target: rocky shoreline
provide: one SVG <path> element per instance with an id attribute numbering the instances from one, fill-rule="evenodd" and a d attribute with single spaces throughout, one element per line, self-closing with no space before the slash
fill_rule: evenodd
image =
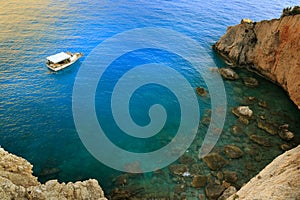
<path id="1" fill-rule="evenodd" d="M 75 199 L 108 200 L 104 197 L 104 193 L 99 185 L 97 180 L 91 179 L 84 181 L 80 181 L 73 183 L 60 183 L 56 180 L 51 180 L 42 185 L 33 174 L 32 176 L 32 165 L 26 160 L 22 158 L 15 155 L 9 153 L 2 148 L 0 148 L 0 200 L 8 200 L 15 199 L 22 200 L 33 199 L 37 200 L 54 199 Z"/>
<path id="2" fill-rule="evenodd" d="M 232 115 L 237 117 L 233 125 L 223 135 L 225 139 L 234 138 L 235 143 L 225 144 L 206 156 L 200 161 L 191 154 L 187 153 L 182 156 L 177 163 L 172 164 L 167 168 L 154 172 L 151 183 L 159 185 L 169 177 L 171 182 L 177 184 L 171 189 L 174 194 L 174 199 L 185 199 L 188 190 L 197 191 L 203 190 L 203 193 L 197 194 L 199 199 L 216 199 L 220 200 L 253 199 L 300 199 L 300 146 L 295 147 L 295 134 L 289 129 L 289 125 L 284 123 L 277 125 L 271 121 L 266 110 L 268 103 L 253 96 L 241 96 L 239 105 L 231 109 Z M 300 109 L 299 88 L 299 66 L 298 59 L 300 51 L 300 15 L 286 16 L 279 19 L 254 23 L 249 21 L 233 27 L 229 27 L 227 32 L 213 47 L 234 66 L 244 67 L 263 75 L 284 88 L 298 107 Z M 0 148 L 0 199 L 98 199 L 102 200 L 106 199 L 103 191 L 96 180 L 92 179 L 86 181 L 73 183 L 59 183 L 55 180 L 51 180 L 42 185 L 32 174 L 32 165 L 24 159 L 11 154 Z M 276 158 L 257 175 L 244 185 L 238 183 L 246 173 L 240 175 L 237 171 L 228 170 L 228 166 L 237 164 L 244 157 L 251 157 L 251 162 L 246 163 L 243 169 L 255 171 L 252 161 L 261 162 L 266 154 L 260 154 L 259 148 L 263 148 L 266 152 L 271 145 L 286 152 Z M 141 192 L 143 188 L 137 188 L 130 185 L 135 179 L 144 179 L 139 175 L 124 174 L 111 181 L 116 187 L 107 198 L 113 199 L 154 199 L 159 196 L 146 195 Z M 226 79 L 230 81 L 238 80 L 248 88 L 255 88 L 260 84 L 254 77 L 247 77 L 237 73 L 234 68 L 219 68 L 219 73 Z M 201 98 L 209 95 L 205 88 L 197 87 L 196 92 Z M 209 124 L 209 111 L 203 119 L 201 125 Z M 272 144 L 267 137 L 277 138 L 282 146 L 278 143 Z M 198 146 L 194 145 L 191 149 L 197 150 Z M 264 134 L 257 134 L 260 130 Z M 136 190 L 131 191 L 132 187 Z"/>
<path id="3" fill-rule="evenodd" d="M 245 68 L 250 71 L 257 73 L 279 85 L 287 92 L 291 99 L 300 110 L 300 63 L 298 58 L 300 57 L 300 14 L 284 16 L 284 13 L 280 19 L 266 20 L 260 22 L 242 21 L 239 25 L 228 27 L 227 32 L 213 47 L 225 60 L 232 68 L 221 69 L 220 73 L 225 79 L 234 80 L 238 78 L 233 69 L 237 67 Z M 229 200 L 246 199 L 300 199 L 300 194 L 299 190 L 300 186 L 300 146 L 286 152 L 275 159 L 237 192 L 230 197 Z M 272 135 L 276 134 L 276 128 L 265 124 L 258 123 L 258 128 L 264 130 Z M 279 136 L 284 140 L 289 140 L 295 136 L 287 134 L 290 131 L 280 131 Z M 248 119 L 239 115 L 234 109 L 233 113 L 239 117 L 241 121 L 247 124 Z M 252 140 L 263 145 L 267 145 L 267 143 L 263 144 L 253 134 Z M 250 80 L 249 85 L 255 82 Z M 281 148 L 285 150 L 284 144 Z M 279 133 L 281 128 L 285 127 L 279 127 Z"/>
<path id="4" fill-rule="evenodd" d="M 226 61 L 232 65 L 246 68 L 250 71 L 255 72 L 261 75 L 279 85 L 287 92 L 293 102 L 300 108 L 300 63 L 298 58 L 300 57 L 300 14 L 296 15 L 284 16 L 279 19 L 266 20 L 259 22 L 247 22 L 228 27 L 227 32 L 213 47 Z"/>

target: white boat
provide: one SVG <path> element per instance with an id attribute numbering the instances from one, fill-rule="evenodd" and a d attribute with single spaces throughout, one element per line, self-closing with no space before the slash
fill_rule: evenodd
<path id="1" fill-rule="evenodd" d="M 75 53 L 73 54 L 69 52 L 60 52 L 60 53 L 47 57 L 47 62 L 46 64 L 48 68 L 54 71 L 58 71 L 63 69 L 71 65 L 76 62 L 79 58 L 83 56 L 83 54 L 81 53 Z"/>

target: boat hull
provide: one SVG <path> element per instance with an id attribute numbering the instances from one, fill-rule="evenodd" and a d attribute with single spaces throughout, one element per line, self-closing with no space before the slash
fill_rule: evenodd
<path id="1" fill-rule="evenodd" d="M 70 59 L 70 62 L 59 66 L 56 66 L 52 64 L 46 64 L 49 69 L 56 72 L 57 71 L 63 70 L 64 69 L 70 66 L 76 62 L 79 58 L 83 56 L 83 54 L 81 53 L 76 53 L 72 55 Z"/>

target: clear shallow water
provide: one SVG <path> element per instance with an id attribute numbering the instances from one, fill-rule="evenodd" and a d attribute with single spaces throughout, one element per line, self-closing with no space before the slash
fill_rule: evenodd
<path id="1" fill-rule="evenodd" d="M 241 19 L 246 17 L 257 21 L 279 17 L 283 7 L 291 6 L 297 3 L 296 1 L 274 2 L 270 5 L 267 1 L 252 2 L 236 1 L 222 1 L 216 0 L 208 2 L 195 1 L 191 2 L 187 1 L 172 2 L 168 1 L 153 1 L 149 2 L 135 1 L 118 2 L 76 1 L 13 1 L 1 3 L 0 17 L 0 145 L 9 151 L 27 158 L 34 166 L 34 172 L 42 182 L 55 177 L 61 181 L 72 181 L 90 178 L 97 178 L 108 193 L 116 186 L 111 183 L 120 173 L 101 164 L 88 153 L 82 144 L 78 136 L 74 125 L 72 113 L 72 90 L 77 71 L 85 57 L 69 69 L 56 73 L 49 72 L 44 63 L 47 56 L 60 51 L 79 51 L 87 55 L 102 41 L 118 33 L 135 28 L 152 27 L 168 28 L 184 34 L 195 40 L 209 52 L 198 56 L 204 59 L 211 60 L 211 67 L 221 67 L 225 64 L 211 51 L 210 46 L 224 34 L 227 26 L 239 23 Z M 254 132 L 263 135 L 263 131 L 257 129 L 254 123 L 245 128 L 246 133 L 236 137 L 231 135 L 230 126 L 238 124 L 237 120 L 230 112 L 231 107 L 243 104 L 243 96 L 254 96 L 267 102 L 269 109 L 263 109 L 256 104 L 252 105 L 255 113 L 262 113 L 273 122 L 278 124 L 289 123 L 292 130 L 299 136 L 299 126 L 297 122 L 300 118 L 299 112 L 281 89 L 258 77 L 260 84 L 259 88 L 251 89 L 244 87 L 241 81 L 233 82 L 225 82 L 228 99 L 228 115 L 223 133 L 214 151 L 221 152 L 224 145 L 234 143 L 244 150 L 253 146 L 248 136 Z M 179 70 L 189 81 L 193 87 L 206 85 L 199 75 L 186 63 L 175 56 L 167 53 L 153 50 L 141 52 L 146 56 L 140 61 L 135 56 L 120 58 L 119 63 L 124 63 L 124 68 L 107 73 L 107 79 L 117 79 L 126 67 L 134 66 L 143 62 L 154 61 L 160 63 L 169 63 Z M 273 137 L 272 148 L 258 147 L 263 150 L 253 156 L 246 155 L 244 160 L 234 160 L 223 169 L 233 170 L 239 172 L 239 176 L 244 178 L 239 179 L 238 186 L 255 174 L 278 154 L 282 152 L 279 147 L 282 142 L 278 137 Z M 145 187 L 143 195 L 150 194 L 158 196 L 174 196 L 174 188 L 179 182 L 164 168 L 162 175 L 146 174 L 127 178 L 129 187 Z M 145 105 L 159 102 L 164 103 L 176 110 L 176 99 L 172 105 L 168 103 L 172 96 L 168 91 L 160 91 L 161 97 L 158 101 L 149 93 L 150 97 L 148 101 L 139 105 L 131 111 L 136 114 L 137 123 L 147 123 L 147 117 L 139 115 L 141 109 L 145 109 Z M 171 134 L 167 137 L 161 136 L 159 144 L 150 147 L 143 143 L 136 147 L 136 142 L 128 142 L 127 138 L 116 137 L 111 139 L 122 147 L 142 151 L 149 147 L 148 151 L 165 145 L 170 139 Z M 193 157 L 201 167 L 201 173 L 206 174 L 211 173 L 203 163 L 197 160 L 197 151 L 202 138 L 197 138 L 189 150 L 189 155 Z M 199 98 L 200 106 L 204 114 L 209 108 L 209 98 Z M 202 192 L 187 186 L 185 190 L 190 198 L 195 197 Z M 167 127 L 166 132 L 172 132 L 176 127 L 176 115 L 174 115 L 174 123 Z M 96 105 L 102 103 L 100 92 L 96 99 Z M 113 123 L 107 123 L 107 129 L 115 129 Z M 244 165 L 256 159 L 253 167 Z M 136 103 L 140 102 L 139 98 L 144 97 L 136 94 Z M 141 93 L 147 92 L 149 88 L 141 88 Z M 199 132 L 206 130 L 205 126 L 200 126 Z M 188 185 L 191 177 L 183 181 Z M 106 90 L 112 86 L 108 84 Z M 109 117 L 106 122 L 112 121 Z M 241 72 L 248 76 L 247 72 Z"/>

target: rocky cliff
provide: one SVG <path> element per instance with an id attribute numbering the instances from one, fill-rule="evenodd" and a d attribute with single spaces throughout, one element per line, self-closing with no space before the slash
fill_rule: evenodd
<path id="1" fill-rule="evenodd" d="M 267 20 L 259 22 L 244 22 L 235 26 L 228 27 L 226 34 L 214 45 L 214 48 L 228 61 L 235 65 L 243 66 L 264 76 L 283 87 L 287 92 L 292 100 L 298 107 L 300 110 L 300 15 L 283 16 L 279 19 Z"/>
<path id="2" fill-rule="evenodd" d="M 266 200 L 272 199 L 273 200 L 295 200 L 300 199 L 300 149 L 300 145 L 293 149 L 286 152 L 275 159 L 267 166 L 257 175 L 253 178 L 245 185 L 235 194 L 231 196 L 228 200 L 251 200 L 255 199 Z"/>
<path id="3" fill-rule="evenodd" d="M 8 200 L 15 199 L 20 200 L 33 199 L 37 200 L 54 199 L 76 199 L 107 200 L 104 196 L 103 192 L 97 181 L 92 179 L 86 181 L 80 182 L 80 181 L 73 183 L 58 183 L 58 181 L 54 180 L 49 181 L 44 184 L 39 183 L 36 177 L 32 176 L 32 166 L 29 162 L 24 159 L 9 153 L 4 150 L 5 149 L 0 148 L 0 200 Z"/>

